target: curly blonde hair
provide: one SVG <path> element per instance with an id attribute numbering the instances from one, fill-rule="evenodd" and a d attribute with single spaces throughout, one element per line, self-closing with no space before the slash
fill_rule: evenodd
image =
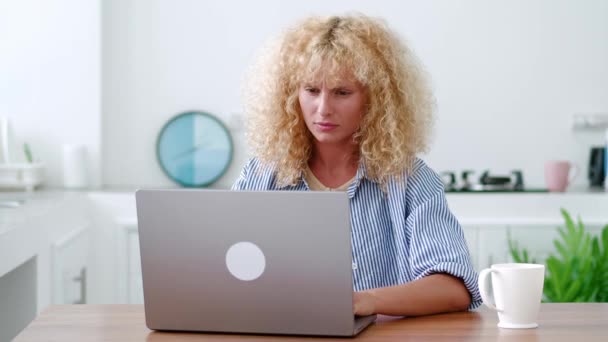
<path id="1" fill-rule="evenodd" d="M 254 154 L 261 161 L 275 166 L 278 186 L 297 184 L 311 156 L 313 136 L 307 128 L 299 105 L 298 90 L 301 84 L 315 78 L 324 71 L 323 77 L 337 79 L 347 70 L 367 89 L 367 111 L 363 116 L 360 127 L 353 137 L 359 146 L 359 159 L 365 166 L 368 178 L 383 185 L 392 177 L 400 178 L 404 172 L 410 172 L 417 154 L 427 150 L 433 118 L 434 101 L 424 73 L 416 57 L 381 20 L 358 14 L 338 17 L 309 17 L 285 32 L 262 51 L 246 82 L 244 103 L 248 121 L 248 140 Z"/>

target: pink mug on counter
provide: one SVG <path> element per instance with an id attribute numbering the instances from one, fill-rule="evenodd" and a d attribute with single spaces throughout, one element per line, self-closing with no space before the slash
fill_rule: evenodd
<path id="1" fill-rule="evenodd" d="M 552 192 L 564 192 L 578 174 L 578 169 L 577 165 L 565 160 L 550 160 L 550 161 L 545 162 L 544 172 L 545 170 L 545 179 L 548 190 Z"/>

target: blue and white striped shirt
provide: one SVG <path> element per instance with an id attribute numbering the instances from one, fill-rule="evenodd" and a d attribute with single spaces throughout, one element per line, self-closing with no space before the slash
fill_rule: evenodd
<path id="1" fill-rule="evenodd" d="M 347 190 L 350 203 L 353 259 L 353 286 L 356 291 L 402 284 L 436 273 L 446 273 L 462 279 L 471 295 L 472 301 L 469 309 L 475 308 L 482 304 L 477 284 L 477 274 L 473 267 L 462 229 L 454 215 L 449 211 L 440 177 L 420 159 L 416 159 L 411 175 L 404 177 L 402 181 L 392 180 L 388 182 L 387 191 L 383 192 L 380 186 L 366 177 L 365 166 L 360 165 L 354 180 Z M 287 190 L 306 191 L 310 190 L 303 176 L 295 186 L 280 187 L 277 185 L 273 168 L 263 164 L 255 157 L 247 162 L 232 190 Z"/>

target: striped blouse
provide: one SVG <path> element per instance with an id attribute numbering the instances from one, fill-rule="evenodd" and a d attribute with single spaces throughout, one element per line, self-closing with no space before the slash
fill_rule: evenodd
<path id="1" fill-rule="evenodd" d="M 367 178 L 364 165 L 360 165 L 354 180 L 347 190 L 351 212 L 351 219 L 353 263 L 353 286 L 356 291 L 402 284 L 436 273 L 446 273 L 462 279 L 472 298 L 470 310 L 482 304 L 477 284 L 477 274 L 472 265 L 469 252 L 462 229 L 456 218 L 449 210 L 443 189 L 443 185 L 438 175 L 421 160 L 417 158 L 411 174 L 402 181 L 392 180 L 388 182 L 387 191 L 383 192 L 380 186 Z M 295 185 L 280 188 L 276 183 L 275 173 L 272 167 L 262 164 L 257 158 L 252 158 L 247 163 L 232 188 L 234 190 L 285 190 L 306 191 L 310 190 L 304 177 Z"/>

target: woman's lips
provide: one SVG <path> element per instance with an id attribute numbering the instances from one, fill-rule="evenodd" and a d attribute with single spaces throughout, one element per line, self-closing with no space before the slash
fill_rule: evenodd
<path id="1" fill-rule="evenodd" d="M 336 124 L 325 122 L 318 122 L 314 124 L 317 125 L 321 131 L 325 132 L 333 130 L 339 126 Z"/>

